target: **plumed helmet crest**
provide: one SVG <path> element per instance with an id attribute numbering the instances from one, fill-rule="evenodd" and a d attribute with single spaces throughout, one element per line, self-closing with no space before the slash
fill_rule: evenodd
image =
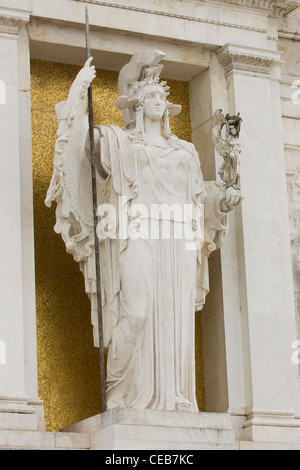
<path id="1" fill-rule="evenodd" d="M 134 128 L 136 123 L 136 111 L 135 106 L 142 100 L 152 87 L 157 89 L 157 86 L 162 90 L 166 97 L 169 95 L 169 88 L 164 81 L 160 82 L 160 75 L 164 66 L 158 63 L 165 57 L 164 53 L 158 50 L 145 50 L 147 51 L 137 53 L 131 58 L 130 62 L 123 67 L 120 72 L 118 82 L 119 96 L 115 106 L 123 111 L 124 128 Z M 167 100 L 167 108 L 170 116 L 176 116 L 181 110 L 181 106 L 172 104 Z"/>

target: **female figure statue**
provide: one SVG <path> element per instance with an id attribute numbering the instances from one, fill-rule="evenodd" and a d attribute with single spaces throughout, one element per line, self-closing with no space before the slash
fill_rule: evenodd
<path id="1" fill-rule="evenodd" d="M 105 344 L 108 348 L 107 371 L 107 409 L 115 407 L 143 409 L 198 411 L 195 394 L 194 326 L 195 310 L 201 310 L 209 290 L 208 275 L 208 258 L 211 252 L 221 246 L 227 230 L 226 213 L 240 202 L 240 193 L 229 194 L 221 183 L 203 182 L 199 158 L 194 146 L 171 134 L 168 118 L 180 112 L 181 107 L 168 102 L 168 87 L 158 79 L 163 67 L 158 63 L 164 55 L 159 51 L 148 51 L 135 55 L 120 72 L 119 85 L 120 96 L 115 105 L 123 110 L 124 130 L 115 126 L 95 126 L 95 140 L 99 203 L 99 228 Z M 74 81 L 67 100 L 56 107 L 59 125 L 54 164 L 54 172 L 46 200 L 48 206 L 55 200 L 57 204 L 55 230 L 62 235 L 68 251 L 80 265 L 85 279 L 85 287 L 91 301 L 95 342 L 97 346 L 96 287 L 95 283 L 91 187 L 90 176 L 86 91 L 95 76 L 95 69 L 88 60 Z"/>

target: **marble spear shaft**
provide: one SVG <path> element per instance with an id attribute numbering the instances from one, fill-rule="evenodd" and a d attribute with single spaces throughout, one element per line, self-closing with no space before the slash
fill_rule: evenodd
<path id="1" fill-rule="evenodd" d="M 105 373 L 104 345 L 103 340 L 103 329 L 102 306 L 101 283 L 100 262 L 99 241 L 96 229 L 98 221 L 97 216 L 97 188 L 96 177 L 95 154 L 94 131 L 93 105 L 92 94 L 92 84 L 89 85 L 88 92 L 89 124 L 90 150 L 91 150 L 91 163 L 92 183 L 93 205 L 94 234 L 95 246 L 95 257 L 96 277 L 97 299 L 98 321 L 99 342 L 100 364 L 101 386 L 101 390 L 102 412 L 106 411 Z M 87 59 L 90 59 L 90 41 L 89 22 L 88 9 L 87 6 L 85 11 L 86 15 L 86 51 Z"/>

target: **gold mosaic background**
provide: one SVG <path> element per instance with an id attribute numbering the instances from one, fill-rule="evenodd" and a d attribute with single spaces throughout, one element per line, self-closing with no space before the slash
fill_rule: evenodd
<path id="1" fill-rule="evenodd" d="M 37 327 L 39 396 L 44 402 L 47 431 L 57 431 L 73 423 L 101 412 L 100 392 L 99 351 L 93 345 L 92 327 L 90 321 L 90 303 L 84 291 L 83 277 L 78 266 L 66 252 L 62 238 L 54 232 L 55 218 L 55 203 L 51 209 L 45 206 L 44 201 L 52 174 L 54 151 L 57 127 L 57 121 L 54 109 L 55 104 L 67 98 L 69 89 L 80 67 L 31 60 L 32 134 L 35 244 Z M 114 107 L 118 94 L 117 85 L 118 73 L 106 71 L 97 71 L 97 77 L 93 83 L 94 114 L 95 124 L 112 124 L 122 126 L 122 113 Z M 189 96 L 187 83 L 168 80 L 171 90 L 170 100 L 183 106 L 183 112 L 176 118 L 171 119 L 171 129 L 179 138 L 190 141 Z M 204 411 L 204 394 L 200 319 L 198 314 L 196 323 L 197 398 L 200 410 Z"/>

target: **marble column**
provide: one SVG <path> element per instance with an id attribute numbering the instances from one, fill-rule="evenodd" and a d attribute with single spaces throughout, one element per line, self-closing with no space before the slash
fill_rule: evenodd
<path id="1" fill-rule="evenodd" d="M 37 430 L 42 422 L 42 404 L 38 397 L 37 382 L 37 367 L 35 313 L 32 196 L 31 156 L 29 43 L 26 30 L 26 25 L 29 19 L 29 11 L 16 8 L 0 7 L 0 80 L 2 84 L 2 96 L 0 104 L 0 135 L 1 147 L 0 170 L 0 212 L 2 223 L 0 238 L 2 264 L 0 278 L 0 429 L 16 429 Z"/>
<path id="2" fill-rule="evenodd" d="M 244 120 L 241 136 L 242 155 L 241 170 L 241 185 L 244 202 L 235 215 L 237 246 L 238 281 L 240 300 L 241 348 L 243 365 L 244 401 L 246 420 L 244 424 L 246 438 L 256 440 L 291 440 L 300 437 L 299 421 L 296 416 L 300 408 L 299 379 L 298 369 L 292 362 L 292 345 L 296 338 L 296 330 L 294 309 L 292 269 L 290 251 L 287 187 L 286 185 L 279 82 L 280 78 L 280 56 L 278 52 L 227 45 L 217 52 L 219 61 L 224 68 L 227 77 L 229 113 L 241 112 Z M 230 354 L 230 344 L 226 349 Z"/>

